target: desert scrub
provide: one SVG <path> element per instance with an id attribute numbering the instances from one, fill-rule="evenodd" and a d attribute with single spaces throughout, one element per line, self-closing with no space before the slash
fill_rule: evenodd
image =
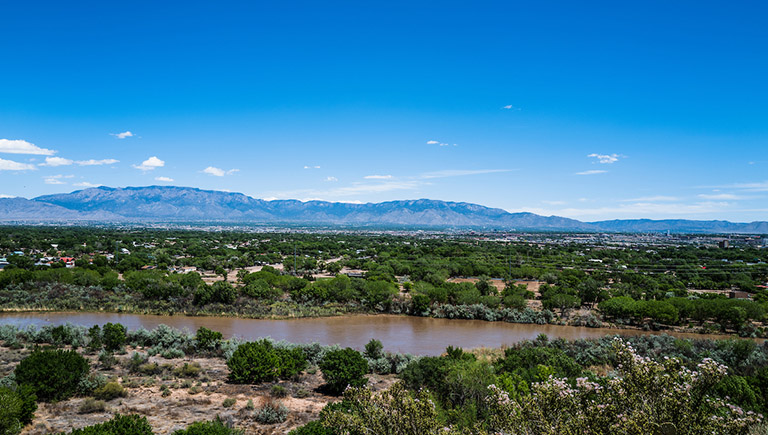
<path id="1" fill-rule="evenodd" d="M 92 398 L 86 398 L 81 404 L 78 408 L 78 414 L 100 413 L 106 411 L 106 405 L 105 401 Z"/>
<path id="2" fill-rule="evenodd" d="M 222 406 L 225 408 L 229 408 L 235 405 L 237 401 L 235 398 L 227 398 L 223 401 Z"/>
<path id="3" fill-rule="evenodd" d="M 174 376 L 182 378 L 196 378 L 200 373 L 202 369 L 198 362 L 193 362 L 191 363 L 185 363 L 181 366 L 174 368 L 173 371 Z"/>
<path id="4" fill-rule="evenodd" d="M 14 371 L 16 382 L 20 385 L 29 386 L 40 401 L 58 401 L 66 399 L 72 396 L 77 392 L 78 386 L 82 379 L 87 376 L 89 369 L 88 361 L 76 351 L 50 350 L 36 350 L 20 362 L 16 367 Z"/>
<path id="5" fill-rule="evenodd" d="M 306 368 L 307 363 L 303 351 L 298 348 L 291 349 L 283 348 L 275 348 L 269 340 L 261 340 L 256 342 L 245 343 L 239 346 L 227 363 L 230 370 L 229 379 L 235 383 L 257 383 L 274 380 L 278 378 L 286 379 L 295 376 Z"/>
<path id="6" fill-rule="evenodd" d="M 94 390 L 93 394 L 94 398 L 102 400 L 109 401 L 119 397 L 125 397 L 127 393 L 121 384 L 117 382 L 109 382 L 101 387 Z"/>
<path id="7" fill-rule="evenodd" d="M 274 397 L 278 398 L 282 398 L 287 396 L 287 392 L 286 388 L 280 385 L 273 385 L 270 391 L 271 396 Z"/>
<path id="8" fill-rule="evenodd" d="M 241 435 L 245 432 L 234 428 L 229 424 L 224 423 L 218 416 L 214 420 L 202 422 L 196 422 L 185 428 L 187 429 L 175 431 L 172 435 Z"/>
<path id="9" fill-rule="evenodd" d="M 111 322 L 104 325 L 102 332 L 102 340 L 106 350 L 114 352 L 120 350 L 127 341 L 126 330 L 125 326 L 119 323 L 112 324 Z"/>
<path id="10" fill-rule="evenodd" d="M 28 388 L 19 388 L 14 390 L 0 386 L 0 434 L 18 434 L 24 426 L 30 423 L 34 417 L 34 413 L 37 409 L 36 398 Z"/>
<path id="11" fill-rule="evenodd" d="M 367 362 L 359 352 L 350 348 L 329 352 L 324 357 L 319 366 L 327 385 L 328 391 L 332 394 L 341 394 L 347 386 L 360 387 L 367 383 L 365 376 L 368 372 L 368 366 Z"/>
<path id="12" fill-rule="evenodd" d="M 106 422 L 90 426 L 80 429 L 73 430 L 69 435 L 110 435 L 114 434 L 127 435 L 153 435 L 152 427 L 145 417 L 137 415 L 124 415 L 116 414 L 114 418 Z"/>
<path id="13" fill-rule="evenodd" d="M 276 401 L 269 401 L 263 405 L 263 406 L 256 410 L 254 416 L 257 421 L 264 424 L 274 424 L 281 423 L 285 421 L 289 412 L 288 408 L 281 403 Z"/>

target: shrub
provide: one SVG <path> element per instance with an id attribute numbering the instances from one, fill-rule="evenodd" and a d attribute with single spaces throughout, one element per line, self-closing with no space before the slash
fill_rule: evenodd
<path id="1" fill-rule="evenodd" d="M 89 340 L 87 345 L 87 349 L 93 352 L 97 351 L 101 349 L 103 345 L 102 340 L 102 335 L 101 328 L 97 325 L 95 325 L 88 330 L 88 336 Z"/>
<path id="2" fill-rule="evenodd" d="M 197 377 L 202 369 L 197 361 L 190 363 L 185 363 L 181 366 L 174 368 L 173 373 L 176 377 L 191 378 Z"/>
<path id="3" fill-rule="evenodd" d="M 87 360 L 75 351 L 51 350 L 36 350 L 19 363 L 14 371 L 16 382 L 20 385 L 29 386 L 38 399 L 44 401 L 59 401 L 70 397 L 76 393 L 79 382 L 89 373 L 89 366 Z"/>
<path id="4" fill-rule="evenodd" d="M 322 360 L 319 365 L 327 385 L 328 390 L 333 394 L 341 394 L 347 386 L 360 387 L 367 383 L 365 376 L 368 372 L 368 364 L 361 354 L 355 350 L 350 348 L 332 351 L 327 353 Z"/>
<path id="5" fill-rule="evenodd" d="M 375 339 L 371 339 L 365 346 L 364 356 L 371 360 L 375 360 L 383 358 L 383 346 L 381 341 Z"/>
<path id="6" fill-rule="evenodd" d="M 106 323 L 103 328 L 102 337 L 105 349 L 112 352 L 119 350 L 125 344 L 127 339 L 125 326 L 119 323 L 111 324 L 113 323 Z"/>
<path id="7" fill-rule="evenodd" d="M 217 416 L 214 420 L 202 422 L 196 422 L 187 427 L 186 429 L 173 432 L 173 435 L 238 435 L 243 434 L 243 431 L 235 429 L 226 424 Z"/>
<path id="8" fill-rule="evenodd" d="M 284 422 L 286 420 L 289 410 L 281 402 L 269 401 L 255 412 L 255 419 L 262 424 L 275 424 Z"/>
<path id="9" fill-rule="evenodd" d="M 115 365 L 117 364 L 117 360 L 115 356 L 110 352 L 103 350 L 99 353 L 98 360 L 102 369 L 107 370 L 111 369 Z"/>
<path id="10" fill-rule="evenodd" d="M 213 350 L 219 347 L 223 336 L 221 332 L 211 330 L 207 328 L 201 326 L 197 331 L 195 336 L 196 346 L 198 350 L 204 350 L 208 351 Z"/>
<path id="11" fill-rule="evenodd" d="M 86 398 L 81 404 L 78 409 L 78 414 L 84 414 L 100 412 L 106 412 L 106 405 L 105 401 L 92 398 Z"/>
<path id="12" fill-rule="evenodd" d="M 96 390 L 104 386 L 107 382 L 107 378 L 99 373 L 91 373 L 86 376 L 82 378 L 78 385 L 77 395 L 87 396 L 92 394 Z"/>
<path id="13" fill-rule="evenodd" d="M 279 378 L 288 378 L 296 375 L 306 368 L 306 360 L 302 350 L 298 348 L 293 349 L 275 348 L 269 340 L 261 340 L 256 342 L 245 343 L 239 346 L 227 363 L 230 370 L 229 380 L 235 383 L 256 383 L 273 380 Z"/>
<path id="14" fill-rule="evenodd" d="M 324 427 L 321 421 L 317 420 L 308 423 L 289 432 L 288 435 L 334 435 L 333 430 L 328 428 Z"/>
<path id="15" fill-rule="evenodd" d="M 127 393 L 121 384 L 117 382 L 110 382 L 99 388 L 95 389 L 93 395 L 97 399 L 108 401 L 120 397 L 125 397 Z"/>
<path id="16" fill-rule="evenodd" d="M 225 408 L 229 408 L 235 405 L 237 400 L 234 398 L 227 398 L 223 401 L 222 406 Z"/>
<path id="17" fill-rule="evenodd" d="M 127 363 L 128 370 L 132 373 L 137 373 L 140 371 L 140 367 L 148 362 L 148 355 L 137 352 L 133 352 Z"/>
<path id="18" fill-rule="evenodd" d="M 152 428 L 145 417 L 137 415 L 124 415 L 116 414 L 114 418 L 106 422 L 90 426 L 80 429 L 74 429 L 70 435 L 153 435 Z"/>
<path id="19" fill-rule="evenodd" d="M 15 391 L 8 388 L 0 388 L 0 434 L 16 434 L 20 433 L 23 426 L 30 423 L 34 417 L 34 413 L 37 409 L 36 398 L 28 388 L 20 388 Z"/>
<path id="20" fill-rule="evenodd" d="M 279 385 L 275 385 L 271 388 L 270 393 L 272 397 L 274 397 L 278 398 L 282 398 L 287 396 L 287 391 L 284 386 Z"/>

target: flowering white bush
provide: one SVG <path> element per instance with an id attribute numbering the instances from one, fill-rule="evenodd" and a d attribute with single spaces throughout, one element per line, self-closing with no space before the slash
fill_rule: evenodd
<path id="1" fill-rule="evenodd" d="M 613 344 L 618 359 L 617 376 L 594 383 L 585 378 L 578 378 L 574 385 L 567 380 L 551 377 L 546 381 L 532 385 L 530 395 L 513 401 L 505 391 L 491 384 L 488 402 L 490 418 L 487 422 L 491 433 L 504 434 L 601 434 L 634 435 L 657 434 L 671 435 L 698 434 L 746 434 L 750 427 L 762 422 L 762 415 L 749 412 L 708 395 L 712 389 L 727 373 L 728 368 L 710 359 L 704 359 L 695 370 L 689 370 L 676 358 L 666 358 L 659 362 L 639 356 L 630 345 L 617 337 Z"/>

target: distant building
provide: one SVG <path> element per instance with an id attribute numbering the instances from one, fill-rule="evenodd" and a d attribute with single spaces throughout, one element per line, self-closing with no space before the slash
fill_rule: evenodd
<path id="1" fill-rule="evenodd" d="M 722 249 L 729 248 L 730 245 L 729 240 L 723 240 L 718 242 L 718 247 Z"/>

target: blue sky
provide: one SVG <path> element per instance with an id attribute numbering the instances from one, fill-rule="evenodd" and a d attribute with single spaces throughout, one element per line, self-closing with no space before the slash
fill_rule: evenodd
<path id="1" fill-rule="evenodd" d="M 28 2 L 3 3 L 0 78 L 0 195 L 31 197 L 95 186 L 177 185 L 242 192 L 255 197 L 374 202 L 397 199 L 427 198 L 471 202 L 504 209 L 593 220 L 620 218 L 668 218 L 768 220 L 768 45 L 768 4 L 759 1 L 527 2 L 161 2 Z"/>

